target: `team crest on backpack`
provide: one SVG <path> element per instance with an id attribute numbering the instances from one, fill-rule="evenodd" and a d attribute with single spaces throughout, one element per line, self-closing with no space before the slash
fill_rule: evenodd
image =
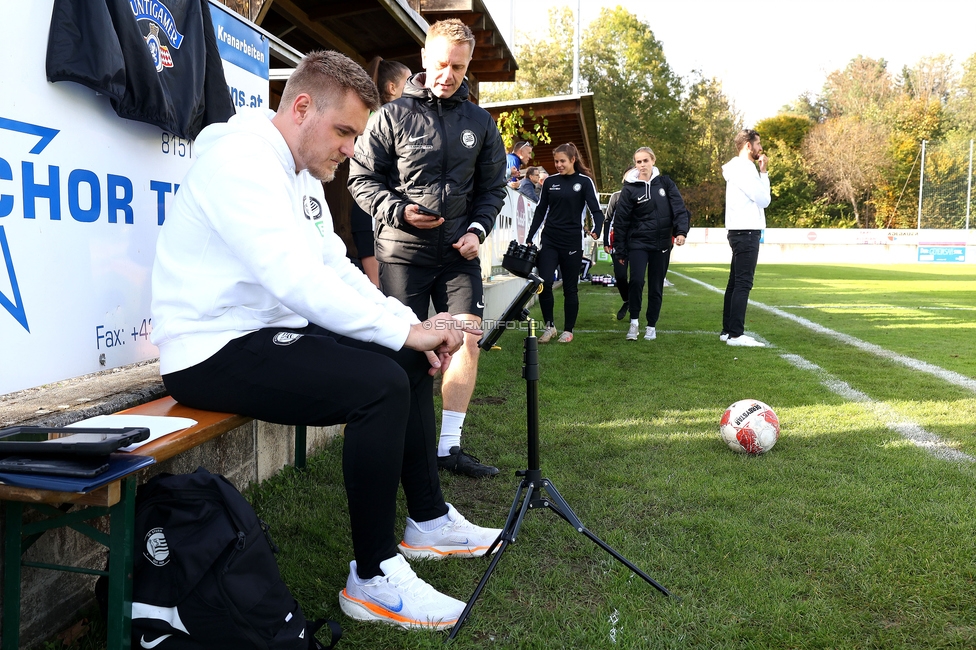
<path id="1" fill-rule="evenodd" d="M 466 129 L 461 134 L 460 138 L 462 145 L 469 149 L 473 148 L 477 145 L 478 139 L 476 135 L 473 131 Z"/>
<path id="2" fill-rule="evenodd" d="M 149 33 L 144 37 L 157 72 L 161 72 L 165 68 L 172 68 L 174 64 L 169 48 L 179 49 L 184 37 L 177 29 L 176 22 L 170 10 L 159 0 L 130 0 L 130 5 L 136 21 L 149 21 Z M 169 46 L 164 44 L 160 35 L 164 36 Z"/>
<path id="3" fill-rule="evenodd" d="M 148 531 L 145 538 L 145 542 L 146 550 L 144 554 L 147 559 L 155 566 L 164 566 L 169 562 L 170 556 L 169 547 L 162 528 L 153 528 Z"/>

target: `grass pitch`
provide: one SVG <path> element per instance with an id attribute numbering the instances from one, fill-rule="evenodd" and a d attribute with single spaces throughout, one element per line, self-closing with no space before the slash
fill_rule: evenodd
<path id="1" fill-rule="evenodd" d="M 461 650 L 587 648 L 976 648 L 976 387 L 976 266 L 761 265 L 758 269 L 746 329 L 770 344 L 764 348 L 731 348 L 718 341 L 727 266 L 675 264 L 672 268 L 655 341 L 625 341 L 626 322 L 614 319 L 621 302 L 615 289 L 582 284 L 580 316 L 573 343 L 540 346 L 541 468 L 586 526 L 681 599 L 664 597 L 551 512 L 531 510 L 452 647 Z M 282 550 L 278 558 L 284 577 L 309 617 L 326 616 L 340 621 L 346 631 L 340 647 L 376 650 L 443 648 L 447 633 L 412 632 L 349 620 L 337 607 L 352 555 L 340 466 L 341 438 L 312 459 L 304 473 L 289 469 L 248 492 Z M 470 520 L 501 527 L 516 492 L 515 471 L 526 467 L 525 384 L 521 376 L 523 334 L 510 330 L 500 338 L 501 350 L 482 354 L 478 384 L 465 426 L 464 445 L 503 471 L 495 480 L 474 480 L 442 474 L 444 493 Z M 717 423 L 727 405 L 742 398 L 758 398 L 775 408 L 783 429 L 778 445 L 760 458 L 734 454 L 720 442 Z M 466 601 L 487 567 L 487 559 L 413 563 L 418 574 L 439 589 Z M 556 321 L 562 330 L 562 293 L 557 288 Z"/>
<path id="2" fill-rule="evenodd" d="M 621 300 L 612 288 L 581 285 L 581 314 L 573 343 L 540 346 L 541 466 L 587 527 L 681 598 L 667 599 L 549 511 L 529 511 L 516 542 L 508 548 L 453 648 L 967 648 L 976 646 L 976 531 L 974 474 L 976 450 L 976 392 L 961 379 L 976 379 L 976 268 L 969 266 L 759 266 L 747 329 L 771 344 L 761 349 L 732 348 L 718 342 L 723 294 L 728 268 L 714 265 L 673 265 L 655 341 L 625 341 L 626 323 L 614 319 Z M 341 439 L 312 461 L 306 473 L 288 470 L 250 493 L 282 548 L 281 571 L 309 615 L 334 617 L 346 627 L 346 648 L 434 648 L 443 646 L 447 634 L 411 632 L 348 620 L 338 610 L 337 595 L 344 583 L 351 551 L 341 478 Z M 442 474 L 445 494 L 471 521 L 501 527 L 518 484 L 512 472 L 525 467 L 525 383 L 521 376 L 523 334 L 510 330 L 500 339 L 501 350 L 482 354 L 479 380 L 462 442 L 503 471 L 496 479 L 478 481 Z M 718 419 L 728 404 L 746 397 L 761 399 L 778 411 L 783 433 L 775 448 L 760 458 L 730 453 L 717 436 Z M 414 563 L 418 574 L 445 592 L 466 601 L 488 564 L 485 560 Z M 933 445 L 912 441 L 911 433 L 932 435 Z M 557 289 L 556 326 L 562 326 L 561 292 Z M 935 452 L 954 451 L 953 461 Z"/>

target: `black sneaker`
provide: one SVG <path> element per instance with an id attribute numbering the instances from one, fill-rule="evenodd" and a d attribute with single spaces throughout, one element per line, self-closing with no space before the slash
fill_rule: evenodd
<path id="1" fill-rule="evenodd" d="M 618 311 L 616 315 L 616 320 L 623 320 L 626 316 L 628 312 L 629 306 L 629 301 L 624 301 L 622 307 Z"/>
<path id="2" fill-rule="evenodd" d="M 495 467 L 481 463 L 479 459 L 465 451 L 457 445 L 450 449 L 450 454 L 447 456 L 438 456 L 438 467 L 459 475 L 463 475 L 475 478 L 495 476 L 499 473 L 499 469 Z"/>

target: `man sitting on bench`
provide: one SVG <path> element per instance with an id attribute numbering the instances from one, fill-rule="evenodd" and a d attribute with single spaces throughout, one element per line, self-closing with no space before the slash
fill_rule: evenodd
<path id="1" fill-rule="evenodd" d="M 208 126 L 196 139 L 197 160 L 186 175 L 159 235 L 152 279 L 152 340 L 160 349 L 160 369 L 166 387 L 177 401 L 194 408 L 237 413 L 272 423 L 322 425 L 345 423 L 343 470 L 350 515 L 354 557 L 345 589 L 339 595 L 341 608 L 350 617 L 416 628 L 450 628 L 463 610 L 464 603 L 440 593 L 416 576 L 405 559 L 484 555 L 501 530 L 475 527 L 443 500 L 438 475 L 433 404 L 433 374 L 446 368 L 467 331 L 479 331 L 442 313 L 422 323 L 404 304 L 383 295 L 346 257 L 344 245 L 334 231 L 321 183 L 332 181 L 337 166 L 353 154 L 355 138 L 363 132 L 370 111 L 379 108 L 377 90 L 360 65 L 335 52 L 308 53 L 287 82 L 277 113 L 261 110 L 241 111 L 227 123 Z M 403 482 L 409 515 L 399 551 L 394 532 L 398 483 Z"/>

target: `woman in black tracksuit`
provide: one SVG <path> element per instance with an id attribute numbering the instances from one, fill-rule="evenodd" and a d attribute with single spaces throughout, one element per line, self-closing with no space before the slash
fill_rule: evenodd
<path id="1" fill-rule="evenodd" d="M 578 150 L 572 142 L 555 147 L 553 155 L 557 174 L 547 177 L 543 185 L 526 241 L 530 242 L 545 220 L 537 262 L 539 273 L 544 282 L 539 301 L 545 323 L 545 330 L 539 338 L 539 343 L 547 343 L 557 332 L 554 323 L 554 299 L 552 289 L 556 267 L 559 267 L 563 282 L 565 325 L 558 342 L 567 343 L 573 340 L 573 331 L 579 308 L 578 283 L 584 251 L 582 237 L 584 233 L 597 240 L 603 221 L 603 215 L 590 172 L 581 161 Z M 584 215 L 587 206 L 593 218 L 593 231 L 586 233 Z"/>
<path id="2" fill-rule="evenodd" d="M 654 165 L 656 156 L 649 147 L 641 147 L 634 154 L 635 169 L 626 177 L 614 214 L 614 254 L 628 261 L 630 273 L 628 298 L 631 321 L 626 340 L 637 340 L 645 271 L 648 285 L 647 324 L 644 337 L 646 341 L 656 339 L 656 325 L 660 312 L 663 295 L 663 286 L 673 244 L 683 245 L 690 226 L 690 214 L 675 183 L 667 176 L 662 175 Z"/>

